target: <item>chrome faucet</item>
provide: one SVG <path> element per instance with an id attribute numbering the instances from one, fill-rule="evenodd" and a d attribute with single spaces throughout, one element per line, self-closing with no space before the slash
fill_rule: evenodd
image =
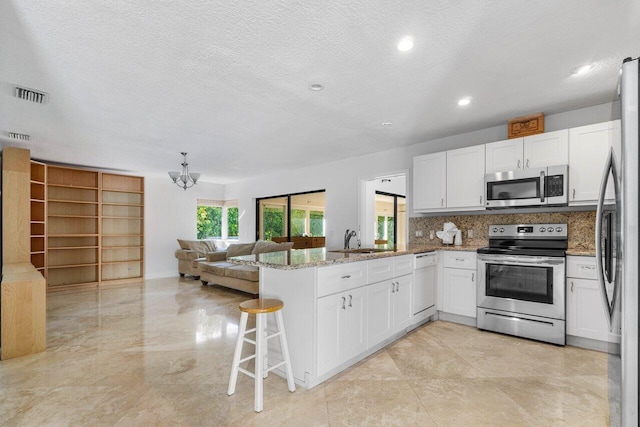
<path id="1" fill-rule="evenodd" d="M 344 249 L 349 249 L 349 245 L 351 237 L 355 237 L 357 234 L 355 230 L 352 231 L 352 230 L 347 229 L 345 233 L 344 244 Z"/>

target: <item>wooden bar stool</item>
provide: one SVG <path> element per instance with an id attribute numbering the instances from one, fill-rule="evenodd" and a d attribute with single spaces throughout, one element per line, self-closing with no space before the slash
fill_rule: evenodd
<path id="1" fill-rule="evenodd" d="M 255 379 L 254 400 L 254 409 L 257 413 L 263 410 L 263 379 L 267 377 L 268 372 L 284 365 L 289 391 L 294 393 L 295 387 L 281 310 L 285 304 L 279 299 L 253 299 L 240 303 L 239 308 L 241 312 L 240 327 L 238 333 L 228 391 L 228 395 L 234 395 L 239 371 Z M 267 344 L 269 339 L 277 336 L 280 337 L 280 345 L 284 360 L 267 369 Z M 266 318 L 268 313 L 275 313 L 277 332 L 268 335 Z M 245 358 L 241 359 L 242 350 L 244 341 L 255 345 L 255 353 Z M 253 374 L 239 365 L 251 359 L 255 359 L 255 369 Z M 247 330 L 248 314 L 256 314 L 256 328 Z M 255 331 L 255 340 L 250 339 L 245 336 Z"/>

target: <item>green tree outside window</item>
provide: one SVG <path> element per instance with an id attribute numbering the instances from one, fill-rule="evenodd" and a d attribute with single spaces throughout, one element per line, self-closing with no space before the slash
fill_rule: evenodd
<path id="1" fill-rule="evenodd" d="M 221 237 L 221 231 L 222 207 L 201 206 L 197 206 L 197 239 L 203 239 L 215 237 Z"/>

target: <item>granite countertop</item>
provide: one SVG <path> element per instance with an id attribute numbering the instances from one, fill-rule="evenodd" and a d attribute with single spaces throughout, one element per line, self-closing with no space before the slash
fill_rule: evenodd
<path id="1" fill-rule="evenodd" d="M 324 248 L 301 249 L 233 257 L 226 260 L 230 263 L 253 266 L 289 270 L 362 261 L 371 259 L 420 253 L 431 252 L 438 250 L 469 251 L 475 252 L 480 246 L 461 245 L 463 246 L 445 245 L 436 246 L 430 245 L 409 245 L 389 249 L 385 252 L 363 253 L 346 253 L 340 250 L 328 250 Z"/>
<path id="2" fill-rule="evenodd" d="M 572 248 L 571 248 L 566 249 L 566 255 L 571 256 L 595 256 L 595 249 Z"/>

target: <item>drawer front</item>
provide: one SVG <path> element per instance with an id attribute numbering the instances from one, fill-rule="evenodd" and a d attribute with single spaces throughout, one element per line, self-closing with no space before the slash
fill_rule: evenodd
<path id="1" fill-rule="evenodd" d="M 438 256 L 437 258 L 437 253 L 426 253 L 420 254 L 415 255 L 415 269 L 422 268 L 431 266 L 437 264 Z"/>
<path id="2" fill-rule="evenodd" d="M 394 257 L 386 257 L 388 258 L 372 259 L 366 262 L 367 265 L 368 283 L 376 283 L 381 281 L 388 280 L 394 277 L 393 270 L 394 263 L 393 261 Z"/>
<path id="3" fill-rule="evenodd" d="M 317 268 L 317 296 L 319 297 L 348 290 L 360 286 L 367 285 L 367 262 L 355 262 Z"/>
<path id="4" fill-rule="evenodd" d="M 444 267 L 466 269 L 475 270 L 477 266 L 476 265 L 476 252 L 447 251 L 443 251 L 443 261 Z"/>
<path id="5" fill-rule="evenodd" d="M 567 256 L 567 268 L 566 273 L 567 277 L 581 278 L 590 279 L 597 279 L 596 261 L 595 257 L 581 256 Z"/>
<path id="6" fill-rule="evenodd" d="M 393 277 L 397 277 L 413 273 L 415 265 L 414 262 L 414 255 L 404 255 L 400 256 L 392 257 L 393 263 Z"/>

